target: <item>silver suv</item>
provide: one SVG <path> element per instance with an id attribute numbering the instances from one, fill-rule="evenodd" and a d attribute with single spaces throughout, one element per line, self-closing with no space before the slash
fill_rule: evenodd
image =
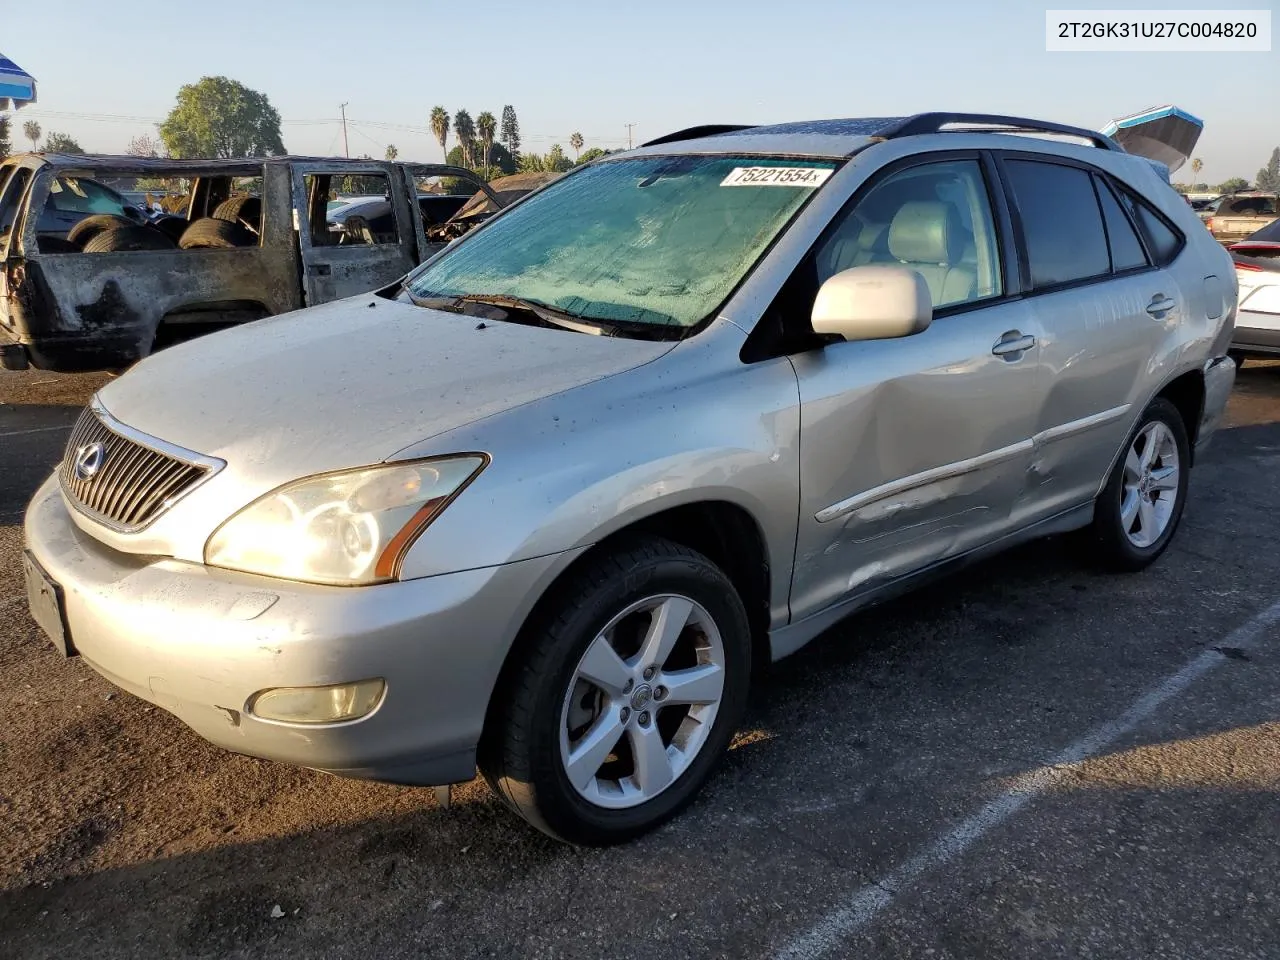
<path id="1" fill-rule="evenodd" d="M 158 353 L 103 389 L 78 423 L 62 464 L 35 495 L 25 519 L 31 611 L 59 648 L 231 750 L 352 776 L 442 786 L 483 774 L 507 804 L 543 831 L 578 844 L 618 843 L 670 818 L 706 781 L 742 719 L 754 668 L 795 651 L 844 616 L 932 575 L 1038 535 L 1080 530 L 1114 568 L 1142 569 L 1166 549 L 1186 503 L 1189 467 L 1220 421 L 1236 368 L 1226 355 L 1237 304 L 1231 261 L 1151 163 L 1086 130 L 988 115 L 927 114 L 912 118 L 696 128 L 580 168 L 508 209 L 385 290 L 254 323 Z"/>

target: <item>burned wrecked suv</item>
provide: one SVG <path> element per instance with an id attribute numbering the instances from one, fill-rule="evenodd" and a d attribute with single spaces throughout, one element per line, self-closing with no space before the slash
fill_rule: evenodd
<path id="1" fill-rule="evenodd" d="M 584 165 L 495 216 L 386 290 L 228 330 L 157 353 L 102 389 L 76 426 L 61 465 L 34 496 L 25 517 L 29 606 L 56 646 L 230 750 L 358 777 L 444 786 L 484 773 L 502 800 L 544 831 L 578 843 L 615 843 L 658 824 L 690 800 L 728 749 L 758 667 L 798 649 L 844 616 L 928 576 L 1035 536 L 1081 529 L 1105 562 L 1132 571 L 1156 561 L 1177 530 L 1195 457 L 1219 424 L 1236 367 L 1226 356 L 1237 302 L 1230 258 L 1153 166 L 1097 133 L 1006 119 L 1007 132 L 973 131 L 970 116 L 924 116 L 749 128 L 704 128 Z M 1081 146 L 1018 133 L 1084 136 Z"/>
<path id="2" fill-rule="evenodd" d="M 0 358 L 4 367 L 78 371 L 122 368 L 161 347 L 206 332 L 371 290 L 395 280 L 445 246 L 447 239 L 428 238 L 426 231 L 444 223 L 477 192 L 496 209 L 510 203 L 469 170 L 441 165 L 285 157 L 228 161 L 210 161 L 28 154 L 10 158 L 0 168 Z M 345 192 L 369 196 L 375 201 L 368 215 L 330 224 L 327 214 L 332 198 Z M 441 178 L 464 184 L 465 195 L 421 194 L 428 182 Z M 126 203 L 120 191 L 151 196 L 147 210 Z"/>

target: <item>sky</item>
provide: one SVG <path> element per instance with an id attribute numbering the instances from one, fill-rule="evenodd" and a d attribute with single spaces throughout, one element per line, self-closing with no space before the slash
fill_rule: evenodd
<path id="1" fill-rule="evenodd" d="M 381 157 L 387 143 L 396 143 L 401 159 L 440 160 L 440 148 L 426 128 L 432 106 L 496 114 L 508 103 L 518 111 L 524 150 L 543 152 L 580 130 L 588 148 L 626 146 L 629 122 L 635 143 L 700 123 L 762 123 L 831 117 L 892 116 L 936 110 L 1008 113 L 1094 128 L 1147 107 L 1173 103 L 1206 121 L 1196 153 L 1205 163 L 1201 179 L 1214 184 L 1234 175 L 1251 179 L 1280 141 L 1280 38 L 1269 53 L 1046 53 L 1044 10 L 1071 7 L 1069 0 L 1040 5 L 1018 0 L 896 0 L 890 3 L 757 0 L 649 0 L 643 3 L 490 0 L 482 3 L 381 0 L 341 3 L 330 0 L 115 0 L 106 6 L 59 0 L 0 0 L 0 50 L 37 78 L 39 101 L 15 114 L 15 147 L 20 147 L 22 120 L 70 134 L 90 152 L 121 152 L 132 137 L 155 133 L 181 86 L 207 75 L 226 75 L 266 94 L 282 116 L 285 146 L 295 154 L 341 155 L 344 150 L 338 104 L 347 103 L 349 154 Z M 1277 0 L 1199 1 L 1191 9 L 1270 9 L 1278 32 Z M 1127 9 L 1167 8 L 1166 4 L 1125 3 Z"/>

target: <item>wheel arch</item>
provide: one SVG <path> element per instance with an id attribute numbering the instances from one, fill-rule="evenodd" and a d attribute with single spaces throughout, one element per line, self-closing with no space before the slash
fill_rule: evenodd
<path id="1" fill-rule="evenodd" d="M 725 573 L 742 599 L 750 627 L 753 675 L 771 662 L 769 635 L 770 621 L 770 593 L 773 577 L 765 534 L 757 518 L 742 505 L 723 499 L 709 499 L 664 506 L 613 530 L 587 548 L 555 576 L 532 605 L 505 657 L 487 703 L 481 740 L 491 736 L 500 718 L 503 695 L 517 673 L 521 656 L 530 641 L 530 634 L 544 622 L 579 572 L 623 543 L 646 537 L 664 538 L 702 553 Z"/>

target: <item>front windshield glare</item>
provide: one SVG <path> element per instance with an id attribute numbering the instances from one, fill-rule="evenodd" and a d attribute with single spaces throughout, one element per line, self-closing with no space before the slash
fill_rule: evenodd
<path id="1" fill-rule="evenodd" d="M 719 306 L 798 209 L 830 175 L 835 162 L 716 156 L 632 158 L 596 164 L 547 188 L 447 252 L 409 282 L 409 291 L 418 298 L 501 295 L 533 301 L 576 316 L 608 322 L 691 328 Z"/>

